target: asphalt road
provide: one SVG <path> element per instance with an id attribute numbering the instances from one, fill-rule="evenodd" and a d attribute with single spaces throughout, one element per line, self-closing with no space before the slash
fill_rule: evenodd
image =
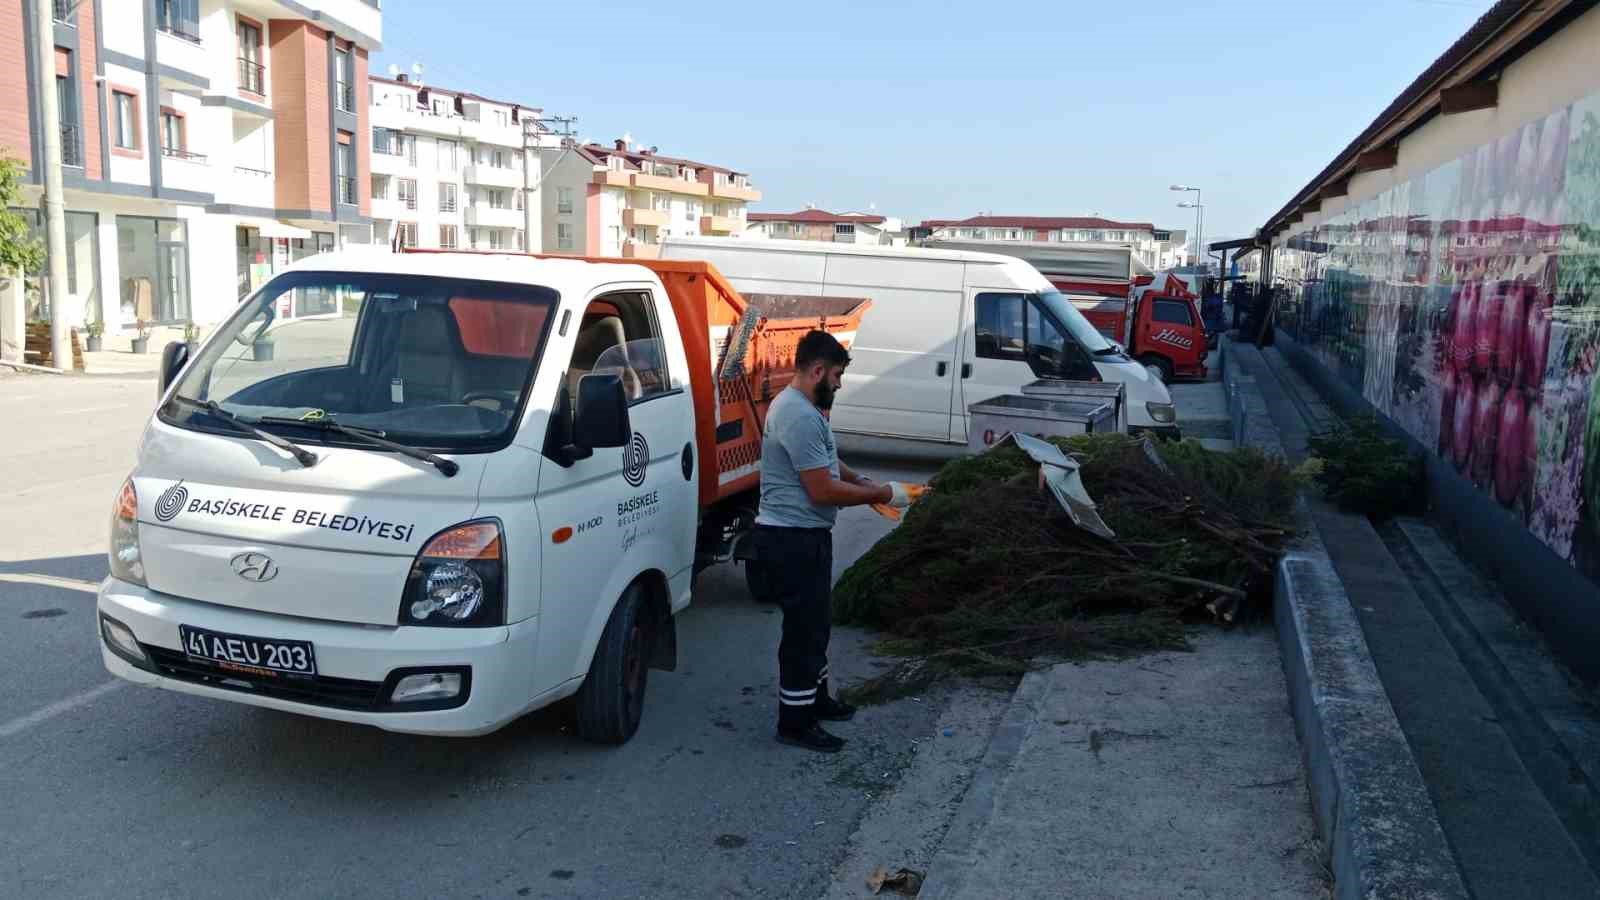
<path id="1" fill-rule="evenodd" d="M 929 732 L 939 711 L 932 704 L 904 701 L 868 711 L 837 730 L 852 740 L 844 753 L 829 758 L 773 742 L 777 614 L 748 600 L 741 571 L 726 566 L 703 575 L 693 606 L 680 617 L 680 671 L 652 673 L 643 726 L 624 748 L 598 748 L 572 737 L 559 713 L 538 713 L 482 739 L 419 738 L 125 685 L 103 671 L 95 628 L 94 588 L 106 572 L 104 553 L 111 497 L 131 466 L 138 437 L 155 398 L 152 380 L 0 375 L 0 412 L 5 460 L 0 496 L 0 897 L 816 897 L 823 894 L 870 799 L 894 784 L 911 757 L 909 737 Z M 837 566 L 846 566 L 889 527 L 868 510 L 849 510 L 836 533 Z M 846 682 L 873 672 L 863 633 L 836 629 L 831 665 Z M 926 475 L 865 464 L 879 478 Z"/>

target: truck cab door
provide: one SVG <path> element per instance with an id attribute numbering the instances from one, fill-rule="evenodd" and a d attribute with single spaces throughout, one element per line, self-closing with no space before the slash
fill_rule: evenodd
<path id="1" fill-rule="evenodd" d="M 595 449 L 587 459 L 548 461 L 542 468 L 536 503 L 542 530 L 549 535 L 540 578 L 543 598 L 536 669 L 540 687 L 554 686 L 586 673 L 591 649 L 618 598 L 639 573 L 656 570 L 666 575 L 673 600 L 686 597 L 694 557 L 698 499 L 698 477 L 688 365 L 673 312 L 659 285 L 610 285 L 591 296 L 573 326 L 578 329 L 572 354 L 566 365 L 565 397 L 552 412 L 546 455 L 569 433 L 580 379 L 590 373 L 618 373 L 628 396 L 631 437 L 625 447 Z"/>
<path id="2" fill-rule="evenodd" d="M 1175 373 L 1182 375 L 1194 374 L 1203 361 L 1206 345 L 1202 324 L 1193 301 L 1186 298 L 1163 295 L 1154 295 L 1146 298 L 1141 316 L 1145 320 L 1140 343 L 1140 352 L 1148 351 L 1167 357 L 1172 363 Z"/>
<path id="3" fill-rule="evenodd" d="M 1089 354 L 1050 316 L 1033 295 L 1014 291 L 974 289 L 969 292 L 970 321 L 962 336 L 962 406 L 957 412 L 963 434 L 967 433 L 969 406 L 997 396 L 1020 393 L 1021 386 L 1041 378 L 1095 381 L 1101 380 Z"/>

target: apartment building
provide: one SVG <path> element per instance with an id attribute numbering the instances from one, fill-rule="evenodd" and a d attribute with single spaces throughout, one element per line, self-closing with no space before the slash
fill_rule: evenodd
<path id="1" fill-rule="evenodd" d="M 913 230 L 913 238 L 991 241 L 1032 241 L 1118 243 L 1131 244 L 1139 261 L 1152 269 L 1160 269 L 1161 249 L 1154 224 L 1119 222 L 1096 217 L 1052 217 L 983 215 L 961 220 L 928 220 Z"/>
<path id="2" fill-rule="evenodd" d="M 137 323 L 213 323 L 228 315 L 238 298 L 283 265 L 323 248 L 371 241 L 366 100 L 368 54 L 381 46 L 380 0 L 53 0 L 55 73 L 38 72 L 33 3 L 12 0 L 0 9 L 0 151 L 26 166 L 24 202 L 36 226 L 42 201 L 41 91 L 54 90 L 60 109 L 69 275 L 61 293 L 73 324 L 103 323 L 109 334 L 127 330 Z M 42 277 L 28 280 L 17 298 L 28 318 L 47 318 L 52 291 Z M 335 313 L 333 298 L 297 298 L 285 316 Z"/>
<path id="3" fill-rule="evenodd" d="M 890 246 L 905 246 L 907 240 L 901 219 L 874 214 L 850 213 L 837 214 L 814 208 L 790 213 L 748 212 L 745 236 L 757 239 L 783 239 Z"/>
<path id="4" fill-rule="evenodd" d="M 376 241 L 426 248 L 540 250 L 540 243 L 529 244 L 527 234 L 541 234 L 539 205 L 527 203 L 527 186 L 538 184 L 538 155 L 531 148 L 555 143 L 536 123 L 542 110 L 522 103 L 489 99 L 473 93 L 421 84 L 411 75 L 395 72 L 388 78 L 371 76 L 372 159 L 371 190 Z"/>
<path id="5" fill-rule="evenodd" d="M 563 254 L 652 258 L 659 255 L 659 245 L 666 236 L 713 235 L 742 237 L 746 228 L 746 204 L 760 200 L 761 192 L 751 187 L 748 175 L 715 165 L 659 155 L 655 148 L 639 148 L 619 139 L 610 148 L 594 143 L 542 148 L 539 152 L 547 172 L 541 191 L 544 251 Z"/>

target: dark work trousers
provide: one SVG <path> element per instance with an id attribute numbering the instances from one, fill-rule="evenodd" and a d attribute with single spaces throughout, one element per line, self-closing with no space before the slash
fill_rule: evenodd
<path id="1" fill-rule="evenodd" d="M 816 723 L 815 704 L 829 697 L 827 652 L 831 628 L 832 530 L 758 526 L 754 533 L 754 558 L 748 563 L 758 600 L 777 604 L 783 611 L 782 635 L 779 647 L 779 729 L 784 731 L 805 729 Z"/>

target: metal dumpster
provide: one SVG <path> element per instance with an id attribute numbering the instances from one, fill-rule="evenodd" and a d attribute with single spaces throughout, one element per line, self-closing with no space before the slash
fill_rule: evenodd
<path id="1" fill-rule="evenodd" d="M 1097 402 L 1111 402 L 1114 406 L 1114 429 L 1121 432 L 1127 432 L 1126 387 L 1120 382 L 1094 382 L 1045 379 L 1031 382 L 1021 388 L 1022 395 L 1049 399 Z"/>
<path id="2" fill-rule="evenodd" d="M 969 432 L 969 449 L 978 454 L 998 443 L 1014 432 L 1044 438 L 1091 433 L 1107 433 L 1116 428 L 1115 411 L 1111 403 L 1103 401 L 1065 400 L 1015 395 L 1002 395 L 969 406 L 971 421 Z"/>

